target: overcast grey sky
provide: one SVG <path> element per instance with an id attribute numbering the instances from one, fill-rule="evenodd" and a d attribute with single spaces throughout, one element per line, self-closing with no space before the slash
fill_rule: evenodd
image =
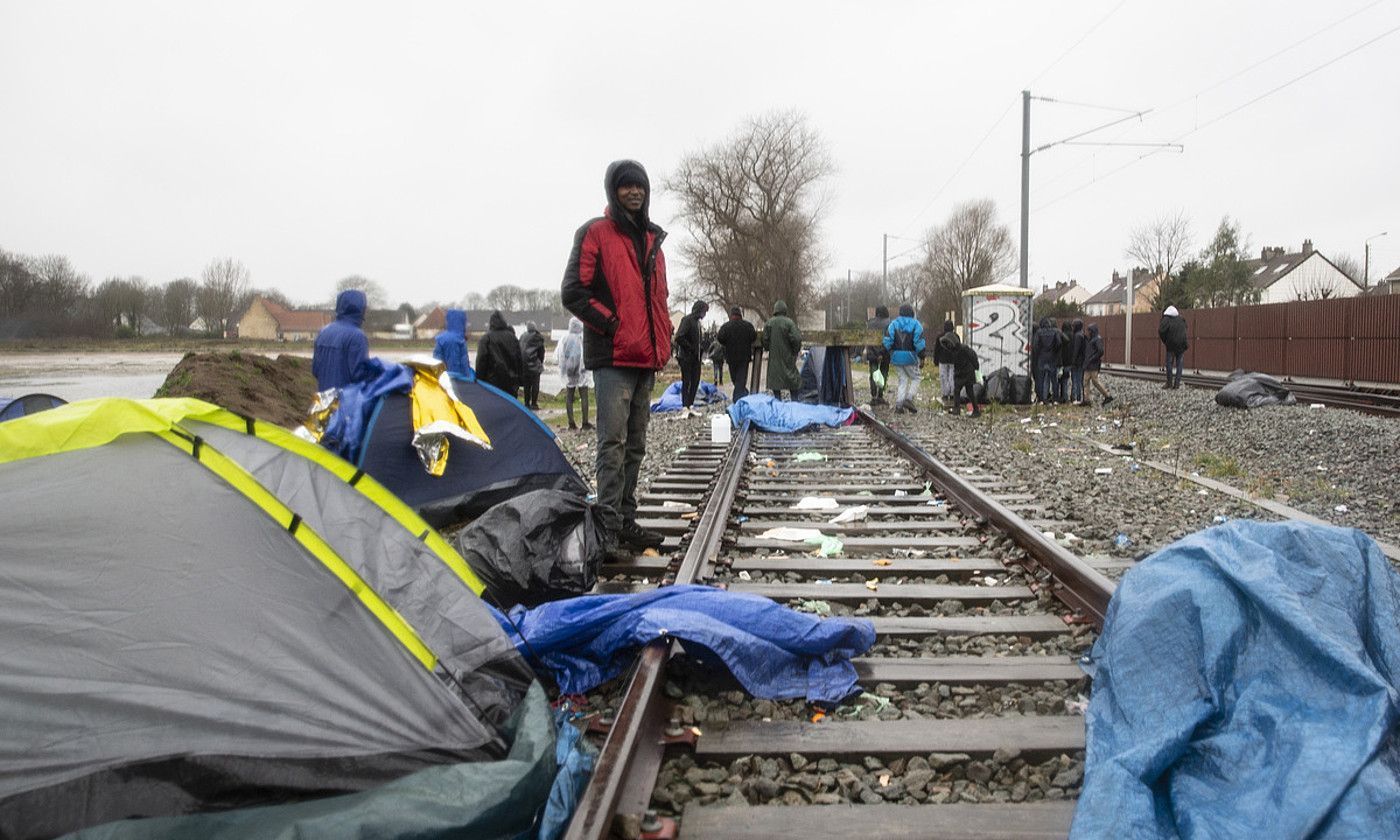
<path id="1" fill-rule="evenodd" d="M 1201 242 L 1226 213 L 1240 220 L 1253 245 L 1297 247 L 1309 236 L 1321 252 L 1361 257 L 1365 237 L 1390 231 L 1372 244 L 1372 278 L 1400 266 L 1400 33 L 1394 33 L 1227 117 L 1232 109 L 1400 26 L 1400 0 L 1317 2 L 888 2 L 524 3 L 178 2 L 0 2 L 0 249 L 28 254 L 64 253 L 89 277 L 139 275 L 155 283 L 197 274 L 214 257 L 232 256 L 248 266 L 255 286 L 278 288 L 300 303 L 328 299 L 336 279 L 357 272 L 381 282 L 393 302 L 453 301 L 496 285 L 557 286 L 575 228 L 605 205 L 600 177 L 610 159 L 635 156 L 658 184 L 684 154 L 723 139 L 747 117 L 773 109 L 798 108 L 824 137 L 839 171 L 831 181 L 824 235 L 830 278 L 881 267 L 881 234 L 917 238 L 961 201 L 990 196 L 1014 233 L 1019 210 L 1020 90 L 1071 101 L 1157 111 L 1142 121 L 1095 135 L 1107 141 L 1185 143 L 1184 154 L 1158 154 L 1125 166 L 1143 150 L 1058 148 L 1032 156 L 1031 285 L 1073 277 L 1094 290 L 1129 262 L 1122 253 L 1130 229 L 1162 213 L 1185 209 Z M 1035 102 L 1031 138 L 1037 146 L 1114 118 L 1111 112 Z M 653 218 L 681 237 L 673 199 L 657 192 Z M 915 245 L 892 238 L 891 256 Z"/>

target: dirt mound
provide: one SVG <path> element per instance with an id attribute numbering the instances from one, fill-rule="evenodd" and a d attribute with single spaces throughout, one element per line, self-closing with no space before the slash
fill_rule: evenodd
<path id="1" fill-rule="evenodd" d="M 225 353 L 189 353 L 173 368 L 156 395 L 160 397 L 193 397 L 218 405 L 234 412 L 288 427 L 296 426 L 304 419 L 316 392 L 316 383 L 309 359 L 281 354 L 274 359 L 261 355 L 236 351 Z"/>

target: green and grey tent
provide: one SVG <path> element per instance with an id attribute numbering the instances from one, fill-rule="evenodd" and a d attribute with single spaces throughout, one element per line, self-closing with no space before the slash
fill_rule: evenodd
<path id="1" fill-rule="evenodd" d="M 382 486 L 326 451 L 283 430 L 195 400 L 85 400 L 0 425 L 0 721 L 0 837 L 45 837 L 122 818 L 183 814 L 310 799 L 366 790 L 429 767 L 505 757 L 511 746 L 507 723 L 533 677 L 477 594 L 481 584 L 446 542 Z"/>

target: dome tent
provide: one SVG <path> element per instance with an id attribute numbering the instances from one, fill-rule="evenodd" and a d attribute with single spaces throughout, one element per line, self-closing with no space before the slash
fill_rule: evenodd
<path id="1" fill-rule="evenodd" d="M 0 835 L 39 838 L 133 816 L 176 815 L 362 791 L 441 765 L 505 757 L 512 745 L 505 721 L 520 704 L 531 675 L 474 591 L 481 586 L 455 553 L 417 516 L 348 464 L 274 426 L 246 419 L 195 400 L 92 400 L 0 425 L 0 530 L 6 542 L 5 585 L 0 586 L 0 643 L 9 652 L 0 679 L 0 717 L 11 723 L 0 731 Z"/>

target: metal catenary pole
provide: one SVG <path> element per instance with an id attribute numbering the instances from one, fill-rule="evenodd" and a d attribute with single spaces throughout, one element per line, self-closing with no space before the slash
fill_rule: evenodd
<path id="1" fill-rule="evenodd" d="M 1020 229 L 1020 286 L 1028 289 L 1028 237 L 1029 215 L 1030 143 L 1030 90 L 1022 90 L 1023 110 L 1021 186 Z"/>

